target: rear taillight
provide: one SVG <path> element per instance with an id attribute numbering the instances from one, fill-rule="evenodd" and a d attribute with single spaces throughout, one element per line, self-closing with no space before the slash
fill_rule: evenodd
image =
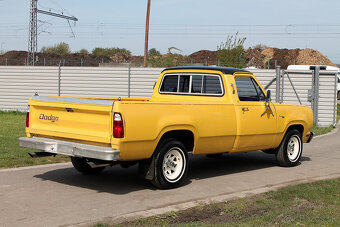
<path id="1" fill-rule="evenodd" d="M 113 130 L 114 139 L 115 138 L 123 138 L 124 136 L 124 130 L 123 121 L 122 117 L 120 113 L 114 113 Z"/>
<path id="2" fill-rule="evenodd" d="M 30 110 L 29 105 L 27 110 L 26 117 L 26 127 L 29 127 L 29 116 Z"/>

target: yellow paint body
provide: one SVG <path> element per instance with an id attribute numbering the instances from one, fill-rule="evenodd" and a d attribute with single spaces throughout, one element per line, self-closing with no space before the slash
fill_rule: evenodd
<path id="1" fill-rule="evenodd" d="M 30 112 L 30 127 L 26 128 L 27 137 L 38 136 L 110 147 L 120 150 L 120 161 L 126 161 L 150 158 L 163 135 L 169 131 L 184 130 L 192 132 L 194 136 L 194 143 L 193 154 L 211 154 L 227 152 L 231 153 L 274 148 L 279 146 L 288 127 L 295 125 L 301 125 L 304 129 L 302 137 L 303 143 L 307 141 L 313 122 L 312 110 L 306 106 L 271 103 L 272 115 L 268 110 L 263 117 L 259 116 L 265 111 L 265 101 L 240 101 L 238 97 L 235 80 L 235 76 L 251 76 L 259 84 L 256 78 L 251 73 L 236 73 L 232 75 L 225 75 L 219 71 L 205 70 L 181 70 L 163 71 L 157 82 L 151 99 L 123 98 L 119 100 L 115 98 L 71 97 L 76 98 L 114 101 L 114 106 L 76 103 L 54 102 L 29 100 Z M 224 95 L 219 97 L 205 96 L 162 94 L 158 93 L 163 74 L 170 73 L 185 73 L 216 74 L 221 76 L 224 87 Z M 113 116 L 114 112 L 121 113 L 124 123 L 124 138 L 113 138 Z M 47 116 L 58 116 L 58 121 L 40 119 L 42 115 Z M 247 107 L 247 111 L 242 110 Z"/>

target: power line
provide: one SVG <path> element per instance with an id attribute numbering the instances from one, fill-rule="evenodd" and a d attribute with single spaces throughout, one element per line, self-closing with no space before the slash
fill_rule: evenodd
<path id="1" fill-rule="evenodd" d="M 48 11 L 41 10 L 37 8 L 38 2 L 38 0 L 31 0 L 29 28 L 29 32 L 28 53 L 28 64 L 34 66 L 35 61 L 36 61 L 35 57 L 37 50 L 37 42 L 38 32 L 37 19 L 37 15 L 38 13 L 60 18 L 68 20 L 77 21 L 79 20 L 76 17 L 72 16 L 67 16 L 63 14 L 59 14 Z M 40 34 L 41 32 L 45 32 L 44 30 L 39 33 Z M 73 31 L 72 32 L 74 35 Z"/>

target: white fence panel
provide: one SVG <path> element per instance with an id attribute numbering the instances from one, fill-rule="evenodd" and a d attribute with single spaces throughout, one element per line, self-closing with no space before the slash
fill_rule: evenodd
<path id="1" fill-rule="evenodd" d="M 163 68 L 122 68 L 100 67 L 61 67 L 60 92 L 62 96 L 77 96 L 120 97 L 143 97 L 150 98 L 152 94 L 154 84 Z M 39 95 L 50 96 L 54 96 L 58 95 L 59 77 L 59 67 L 44 67 L 0 66 L 0 110 L 15 110 L 26 111 L 28 99 L 37 91 Z M 333 124 L 334 116 L 336 116 L 336 95 L 335 88 L 336 84 L 335 75 L 320 75 L 319 104 L 319 125 L 326 126 Z M 311 106 L 311 102 L 308 101 L 308 90 L 312 88 L 312 70 L 309 74 L 289 74 L 289 75 L 303 105 Z M 300 104 L 299 103 L 292 86 L 285 74 L 283 86 L 283 102 L 288 103 Z M 276 77 L 276 70 L 251 70 L 264 87 L 271 82 L 270 81 Z M 272 99 L 275 101 L 276 81 L 269 88 L 272 92 Z"/>
<path id="2" fill-rule="evenodd" d="M 25 111 L 27 108 L 27 103 L 30 97 L 37 91 L 40 95 L 50 96 L 54 96 L 58 95 L 58 67 L 24 67 L 2 66 L 0 69 L 0 110 L 18 110 Z"/>

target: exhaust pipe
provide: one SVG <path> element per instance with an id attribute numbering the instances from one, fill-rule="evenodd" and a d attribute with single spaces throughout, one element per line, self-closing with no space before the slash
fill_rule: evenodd
<path id="1" fill-rule="evenodd" d="M 91 168 L 97 168 L 111 166 L 113 165 L 109 163 L 97 164 L 99 163 L 89 162 L 86 164 L 90 165 Z"/>

